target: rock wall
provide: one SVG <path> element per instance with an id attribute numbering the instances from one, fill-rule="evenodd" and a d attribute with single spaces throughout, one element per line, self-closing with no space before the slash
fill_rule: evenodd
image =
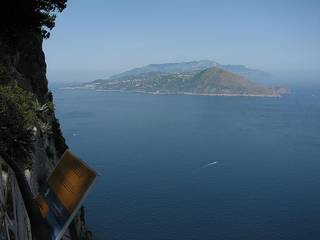
<path id="1" fill-rule="evenodd" d="M 0 38 L 0 84 L 17 84 L 22 88 L 33 93 L 41 104 L 52 102 L 53 98 L 48 89 L 48 82 L 46 76 L 46 67 L 45 56 L 42 47 L 43 38 L 38 34 L 32 31 L 28 31 L 24 33 L 21 33 L 21 37 L 17 38 L 14 43 L 5 41 Z M 28 168 L 29 178 L 29 184 L 34 195 L 38 194 L 44 186 L 47 178 L 67 146 L 61 132 L 59 123 L 55 116 L 54 112 L 47 115 L 46 120 L 49 130 L 45 132 L 35 129 L 35 133 L 34 150 L 31 154 L 31 163 L 20 167 L 24 168 Z M 72 239 L 77 239 L 82 240 L 87 239 L 91 239 L 91 234 L 86 228 L 83 217 L 84 211 L 83 208 L 69 228 L 69 233 Z"/>

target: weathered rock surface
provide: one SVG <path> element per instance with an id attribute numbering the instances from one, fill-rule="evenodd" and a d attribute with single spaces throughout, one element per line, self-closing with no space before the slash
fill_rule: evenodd
<path id="1" fill-rule="evenodd" d="M 38 34 L 31 32 L 26 32 L 13 44 L 7 42 L 0 39 L 0 84 L 12 84 L 16 83 L 22 88 L 33 93 L 41 104 L 53 101 L 52 96 L 48 89 L 48 82 L 46 76 L 46 67 L 45 56 L 42 47 L 42 37 Z M 47 116 L 46 123 L 48 126 L 48 132 L 36 131 L 34 145 L 34 150 L 31 154 L 31 162 L 29 172 L 29 181 L 31 189 L 34 195 L 38 194 L 45 184 L 47 178 L 67 146 L 61 132 L 58 121 L 53 113 Z M 69 228 L 69 234 L 72 239 L 90 239 L 91 234 L 87 230 L 84 221 L 84 211 L 83 208 Z M 20 238 L 24 240 L 29 238 Z M 27 166 L 20 166 L 24 168 Z"/>

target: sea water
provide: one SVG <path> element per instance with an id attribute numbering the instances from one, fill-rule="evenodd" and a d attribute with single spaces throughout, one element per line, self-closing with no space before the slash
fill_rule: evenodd
<path id="1" fill-rule="evenodd" d="M 95 186 L 85 202 L 87 223 L 95 239 L 132 240 L 237 240 L 243 239 L 276 240 L 316 240 L 320 239 L 320 90 L 312 89 L 297 91 L 292 95 L 279 98 L 193 96 L 98 92 L 90 90 L 69 90 L 55 89 L 54 93 L 56 108 L 64 135 L 71 150 L 96 170 L 100 175 Z"/>

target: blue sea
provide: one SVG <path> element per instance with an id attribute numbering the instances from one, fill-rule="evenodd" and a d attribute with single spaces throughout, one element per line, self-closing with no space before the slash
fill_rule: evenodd
<path id="1" fill-rule="evenodd" d="M 87 90 L 54 90 L 56 109 L 67 142 L 72 151 L 84 160 L 100 174 L 97 183 L 85 202 L 87 223 L 93 233 L 94 239 L 103 240 L 274 240 L 320 240 L 320 88 L 317 89 L 297 89 L 293 95 L 280 98 L 195 96 L 99 92 Z"/>

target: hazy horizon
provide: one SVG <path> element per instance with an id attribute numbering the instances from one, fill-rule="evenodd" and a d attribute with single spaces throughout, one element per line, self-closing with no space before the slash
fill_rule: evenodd
<path id="1" fill-rule="evenodd" d="M 112 74 L 153 63 L 184 62 L 206 59 L 216 61 L 222 64 L 229 64 L 242 65 L 280 75 L 310 75 L 310 79 L 316 79 L 320 74 L 320 61 L 318 55 L 320 51 L 320 13 L 320 1 L 287 1 L 289 0 L 263 2 L 259 1 L 181 1 L 177 0 L 156 2 L 146 1 L 97 1 L 91 2 L 71 0 L 64 12 L 57 17 L 56 26 L 53 30 L 50 38 L 43 43 L 48 66 L 48 78 L 52 81 L 89 81 L 99 78 L 106 78 Z"/>
<path id="2" fill-rule="evenodd" d="M 49 80 L 49 83 L 77 83 L 90 82 L 94 80 L 101 79 L 106 79 L 113 75 L 118 74 L 131 69 L 135 68 L 135 66 L 124 69 L 126 68 L 110 70 L 100 69 L 102 70 L 94 69 L 48 69 L 47 76 Z M 294 84 L 298 83 L 302 81 L 307 84 L 320 84 L 320 71 L 314 70 L 315 71 L 291 70 L 282 69 L 278 70 L 268 70 L 259 68 L 255 68 L 271 74 L 272 77 L 277 79 L 279 84 Z M 251 68 L 249 65 L 245 67 Z M 234 64 L 237 65 L 243 65 L 241 64 Z M 168 63 L 167 61 L 162 63 Z M 155 64 L 161 64 L 160 62 Z M 136 67 L 142 67 L 146 65 L 141 66 Z M 184 60 L 180 62 L 185 62 Z M 149 64 L 154 64 L 153 62 Z"/>

